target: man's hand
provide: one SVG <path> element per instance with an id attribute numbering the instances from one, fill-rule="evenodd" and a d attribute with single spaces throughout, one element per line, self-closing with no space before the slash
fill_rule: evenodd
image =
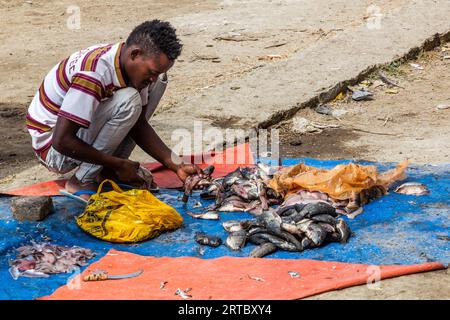
<path id="1" fill-rule="evenodd" d="M 144 180 L 138 174 L 138 170 L 140 166 L 139 162 L 132 161 L 127 159 L 122 159 L 122 160 L 118 166 L 114 171 L 115 171 L 120 181 L 127 183 L 144 183 Z"/>
<path id="2" fill-rule="evenodd" d="M 177 168 L 176 173 L 180 180 L 184 182 L 188 176 L 196 174 L 202 174 L 202 172 L 200 168 L 196 165 L 192 164 L 179 164 Z"/>

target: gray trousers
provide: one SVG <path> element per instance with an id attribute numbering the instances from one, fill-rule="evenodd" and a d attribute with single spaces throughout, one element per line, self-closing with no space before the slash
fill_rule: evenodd
<path id="1" fill-rule="evenodd" d="M 130 131 L 140 116 L 142 109 L 142 100 L 138 90 L 128 87 L 116 91 L 112 98 L 101 102 L 94 113 L 89 128 L 81 128 L 76 135 L 82 140 L 96 149 L 107 154 L 126 159 L 128 159 L 136 145 L 129 135 Z M 79 161 L 62 154 L 50 146 L 45 162 L 41 158 L 40 160 L 50 171 L 62 174 L 66 173 L 78 167 L 75 176 L 81 183 L 94 182 L 103 168 L 102 166 Z M 146 114 L 147 122 L 151 118 L 165 91 L 167 84 L 167 80 L 161 77 L 151 85 L 149 92 Z"/>

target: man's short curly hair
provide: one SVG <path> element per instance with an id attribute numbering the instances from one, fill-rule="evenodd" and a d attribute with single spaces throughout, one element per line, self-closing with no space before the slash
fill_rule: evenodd
<path id="1" fill-rule="evenodd" d="M 136 45 L 140 47 L 146 54 L 150 55 L 162 53 L 166 54 L 170 60 L 175 60 L 180 55 L 182 48 L 182 44 L 175 33 L 176 29 L 168 22 L 156 19 L 144 22 L 133 29 L 126 41 L 126 46 Z"/>

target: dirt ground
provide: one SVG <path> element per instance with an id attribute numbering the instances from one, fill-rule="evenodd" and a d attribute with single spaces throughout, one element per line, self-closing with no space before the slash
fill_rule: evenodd
<path id="1" fill-rule="evenodd" d="M 270 55 L 274 55 L 273 61 L 287 58 L 299 50 L 352 26 L 361 24 L 367 16 L 367 8 L 372 1 L 364 0 L 353 3 L 343 0 L 336 0 L 331 4 L 325 0 L 311 2 L 279 1 L 259 2 L 255 0 L 239 1 L 214 1 L 210 0 L 199 2 L 188 0 L 177 1 L 175 6 L 166 1 L 153 1 L 149 3 L 134 1 L 127 2 L 129 15 L 123 15 L 123 2 L 115 0 L 96 2 L 83 0 L 76 3 L 81 9 L 80 30 L 70 30 L 65 23 L 73 15 L 65 10 L 74 3 L 70 1 L 10 1 L 0 0 L 0 84 L 0 135 L 13 136 L 14 143 L 0 145 L 0 178 L 10 182 L 17 170 L 29 168 L 38 164 L 29 147 L 30 139 L 23 129 L 25 119 L 20 114 L 26 109 L 46 73 L 54 65 L 71 53 L 96 43 L 112 43 L 124 40 L 135 25 L 144 20 L 154 18 L 167 19 L 175 25 L 184 44 L 183 53 L 169 74 L 170 85 L 158 112 L 176 111 L 177 104 L 202 91 L 272 62 Z M 384 12 L 401 6 L 407 0 L 383 1 L 376 3 Z M 17 109 L 17 115 L 5 118 L 3 114 Z M 230 37 L 234 40 L 218 40 Z"/>
<path id="2" fill-rule="evenodd" d="M 152 18 L 168 19 L 176 26 L 185 46 L 182 55 L 169 75 L 171 84 L 158 112 L 175 111 L 179 103 L 211 86 L 222 83 L 279 59 L 284 59 L 313 43 L 329 37 L 349 27 L 363 23 L 371 1 L 350 2 L 345 0 L 330 1 L 320 0 L 300 4 L 295 1 L 272 1 L 261 4 L 254 1 L 204 1 L 182 0 L 171 6 L 168 1 L 137 2 L 129 1 L 125 9 L 122 1 L 112 0 L 97 2 L 82 0 L 76 2 L 81 9 L 81 30 L 71 30 L 66 27 L 67 7 L 73 4 L 69 1 L 14 1 L 0 0 L 0 122 L 0 132 L 3 142 L 0 146 L 0 187 L 7 187 L 14 181 L 16 173 L 38 164 L 31 150 L 30 139 L 24 127 L 26 109 L 47 71 L 70 53 L 96 43 L 109 43 L 124 40 L 133 27 L 140 22 Z M 300 110 L 296 115 L 319 124 L 338 127 L 311 134 L 297 134 L 292 129 L 292 119 L 276 125 L 281 131 L 281 153 L 287 157 L 311 157 L 325 159 L 360 159 L 378 161 L 398 161 L 409 159 L 416 163 L 450 163 L 450 109 L 439 110 L 435 107 L 440 104 L 450 104 L 450 59 L 444 59 L 441 47 L 410 62 L 421 65 L 424 70 L 418 70 L 407 64 L 389 66 L 385 71 L 389 77 L 398 81 L 403 88 L 393 88 L 399 92 L 386 93 L 388 86 L 368 87 L 374 94 L 373 101 L 351 101 L 348 94 L 344 99 L 326 104 L 340 116 L 322 115 L 311 109 Z M 449 271 L 438 271 L 382 281 L 382 290 L 372 291 L 363 286 L 312 297 L 316 299 L 450 299 Z M 406 0 L 381 0 L 376 3 L 384 10 L 399 8 Z M 34 182 L 31 178 L 21 183 Z M 369 81 L 377 81 L 375 75 Z"/>
<path id="3" fill-rule="evenodd" d="M 298 134 L 293 131 L 293 119 L 289 120 L 277 125 L 282 133 L 281 153 L 287 156 L 302 156 L 326 159 L 361 159 L 373 161 L 388 161 L 397 162 L 407 159 L 414 163 L 450 163 L 450 109 L 437 109 L 437 105 L 450 105 L 450 59 L 443 59 L 448 47 L 444 46 L 432 51 L 424 53 L 417 60 L 398 65 L 390 65 L 382 72 L 404 88 L 389 86 L 385 84 L 378 86 L 379 81 L 377 72 L 365 80 L 373 83 L 367 89 L 374 94 L 371 101 L 352 101 L 350 90 L 343 99 L 326 104 L 334 114 L 330 115 L 321 114 L 312 109 L 304 109 L 294 115 L 322 125 L 338 127 L 325 129 L 320 133 Z M 417 64 L 424 70 L 416 69 L 410 64 Z"/>

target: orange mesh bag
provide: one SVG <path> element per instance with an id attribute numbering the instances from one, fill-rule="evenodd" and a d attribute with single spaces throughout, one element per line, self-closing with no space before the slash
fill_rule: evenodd
<path id="1" fill-rule="evenodd" d="M 343 200 L 350 199 L 354 193 L 357 193 L 375 186 L 381 186 L 386 189 L 394 182 L 405 178 L 406 176 L 404 172 L 409 162 L 404 161 L 394 168 L 379 175 L 375 166 L 364 166 L 356 164 L 341 164 L 329 170 L 312 167 L 301 163 L 297 165 L 283 169 L 269 181 L 269 186 L 278 192 L 284 195 L 296 192 L 300 189 L 305 189 L 309 191 L 319 191 L 327 194 L 331 197 L 337 200 Z"/>

